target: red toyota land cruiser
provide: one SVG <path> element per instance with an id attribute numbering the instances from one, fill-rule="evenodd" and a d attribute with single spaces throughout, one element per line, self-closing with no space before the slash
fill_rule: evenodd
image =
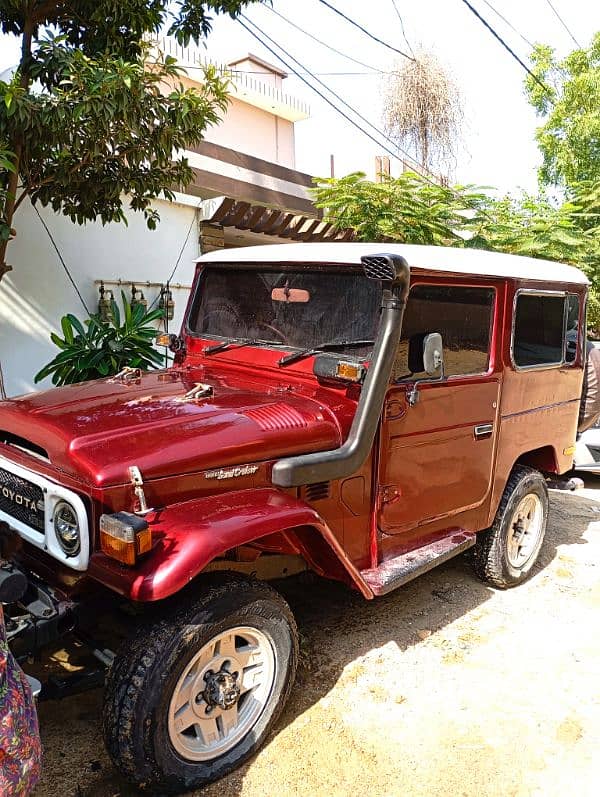
<path id="1" fill-rule="evenodd" d="M 285 600 L 266 582 L 308 570 L 346 583 L 371 600 L 473 546 L 475 573 L 500 589 L 516 585 L 531 573 L 543 541 L 549 505 L 544 474 L 562 474 L 571 468 L 582 387 L 587 280 L 580 271 L 565 265 L 473 250 L 374 244 L 292 244 L 221 251 L 200 258 L 181 335 L 168 338 L 176 360 L 171 368 L 145 374 L 130 368 L 115 377 L 22 396 L 0 404 L 0 518 L 25 541 L 19 560 L 0 572 L 1 588 L 27 577 L 27 595 L 7 612 L 14 648 L 25 654 L 72 628 L 93 584 L 136 603 L 154 604 L 126 645 L 109 659 L 104 710 L 104 738 L 115 765 L 134 783 L 162 793 L 195 788 L 225 775 L 250 756 L 263 742 L 289 694 L 295 675 L 298 648 L 295 622 Z"/>

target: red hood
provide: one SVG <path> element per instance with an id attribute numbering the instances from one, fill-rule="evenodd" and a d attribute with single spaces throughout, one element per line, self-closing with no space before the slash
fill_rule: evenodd
<path id="1" fill-rule="evenodd" d="M 317 385 L 274 385 L 266 380 L 222 374 L 212 369 L 173 370 L 148 373 L 135 382 L 124 383 L 119 380 L 101 380 L 30 394 L 0 403 L 0 428 L 44 448 L 54 466 L 97 486 L 119 485 L 129 481 L 128 467 L 134 464 L 138 466 L 145 480 L 227 466 L 334 448 L 341 444 L 341 431 L 334 409 L 346 417 L 355 404 L 336 391 L 324 391 Z M 185 395 L 199 381 L 213 387 L 212 397 L 191 401 L 182 401 Z"/>

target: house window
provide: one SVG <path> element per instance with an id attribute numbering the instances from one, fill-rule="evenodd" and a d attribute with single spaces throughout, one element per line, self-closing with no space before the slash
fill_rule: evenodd
<path id="1" fill-rule="evenodd" d="M 565 341 L 565 295 L 542 294 L 524 291 L 517 295 L 515 310 L 513 345 L 513 360 L 516 367 L 530 367 L 562 364 Z"/>
<path id="2" fill-rule="evenodd" d="M 489 367 L 492 313 L 495 292 L 492 288 L 456 287 L 429 285 L 417 285 L 411 289 L 404 317 L 400 343 L 393 373 L 393 380 L 427 378 L 427 373 L 412 373 L 408 366 L 408 349 L 411 336 L 440 332 L 443 339 L 445 370 L 447 376 L 479 374 L 486 373 Z"/>

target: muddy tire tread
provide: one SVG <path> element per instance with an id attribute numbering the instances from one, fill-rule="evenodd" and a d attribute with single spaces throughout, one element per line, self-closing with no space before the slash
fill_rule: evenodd
<path id="1" fill-rule="evenodd" d="M 112 761 L 125 778 L 139 787 L 154 794 L 176 794 L 182 791 L 181 784 L 163 778 L 159 769 L 147 760 L 141 762 L 134 749 L 132 730 L 135 722 L 138 697 L 150 670 L 173 636 L 174 629 L 190 621 L 203 608 L 228 596 L 239 595 L 241 590 L 247 589 L 248 593 L 276 603 L 290 628 L 292 637 L 291 671 L 295 673 L 298 657 L 298 634 L 294 617 L 282 596 L 267 584 L 238 574 L 220 574 L 215 577 L 209 576 L 205 585 L 192 596 L 188 594 L 166 601 L 157 619 L 138 628 L 119 650 L 107 678 L 104 700 L 102 726 L 106 748 Z M 279 704 L 269 722 L 269 731 L 277 720 L 293 686 L 294 678 L 289 677 L 279 699 Z"/>
<path id="2" fill-rule="evenodd" d="M 527 466 L 518 465 L 513 468 L 508 480 L 497 510 L 494 521 L 491 527 L 479 533 L 473 553 L 472 564 L 475 573 L 481 580 L 489 583 L 499 589 L 506 589 L 514 585 L 506 576 L 502 561 L 500 547 L 503 525 L 508 506 L 514 493 L 521 485 L 527 479 L 543 484 L 545 492 L 547 490 L 544 478 L 540 472 Z"/>

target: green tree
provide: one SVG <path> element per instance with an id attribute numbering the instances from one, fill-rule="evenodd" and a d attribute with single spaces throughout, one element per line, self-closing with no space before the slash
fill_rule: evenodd
<path id="1" fill-rule="evenodd" d="M 147 41 L 164 29 L 184 45 L 198 41 L 210 32 L 212 13 L 226 13 L 233 17 L 254 0 L 84 0 L 71 4 L 58 0 L 0 0 L 0 31 L 21 38 L 21 60 L 11 81 L 0 83 L 0 223 L 0 279 L 11 267 L 6 263 L 7 244 L 14 232 L 13 216 L 26 198 L 66 215 L 79 224 L 98 219 L 104 223 L 126 221 L 122 197 L 127 194 L 130 208 L 144 213 L 149 227 L 154 228 L 159 218 L 151 203 L 157 196 L 173 199 L 173 190 L 192 181 L 192 170 L 183 155 L 172 156 L 199 142 L 206 127 L 217 122 L 227 103 L 227 83 L 212 69 L 206 69 L 201 89 L 186 89 L 174 59 L 155 53 Z"/>
<path id="2" fill-rule="evenodd" d="M 540 44 L 535 47 L 531 56 L 532 71 L 547 90 L 529 75 L 526 79 L 526 91 L 530 102 L 544 122 L 537 130 L 536 139 L 544 160 L 539 171 L 540 184 L 546 186 L 561 186 L 571 191 L 582 181 L 599 180 L 600 174 L 600 33 L 596 33 L 589 48 L 575 50 L 563 59 L 558 59 L 554 50 L 548 45 Z"/>
<path id="3" fill-rule="evenodd" d="M 328 221 L 341 228 L 352 227 L 360 240 L 386 241 L 480 248 L 567 262 L 582 268 L 600 285 L 600 228 L 597 220 L 600 216 L 600 187 L 588 187 L 587 193 L 581 192 L 571 200 L 557 206 L 543 196 L 534 196 L 524 193 L 518 197 L 495 198 L 479 188 L 435 185 L 420 175 L 409 173 L 377 183 L 366 180 L 364 174 L 356 173 L 339 179 L 331 178 L 319 180 L 314 191 L 317 206 L 324 209 Z"/>
<path id="4" fill-rule="evenodd" d="M 352 227 L 361 240 L 381 241 L 382 240 L 437 245 L 463 245 L 469 222 L 468 216 L 476 215 L 487 199 L 484 193 L 471 187 L 448 187 L 433 183 L 413 172 L 406 172 L 397 178 L 388 178 L 379 183 L 368 181 L 364 173 L 357 172 L 341 178 L 328 178 L 318 179 L 314 190 L 315 204 L 326 212 L 328 221 L 340 228 Z"/>

